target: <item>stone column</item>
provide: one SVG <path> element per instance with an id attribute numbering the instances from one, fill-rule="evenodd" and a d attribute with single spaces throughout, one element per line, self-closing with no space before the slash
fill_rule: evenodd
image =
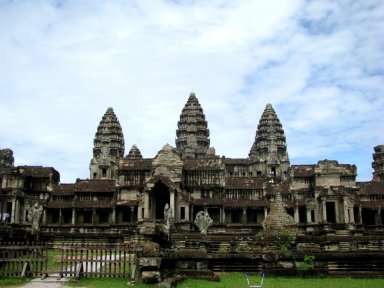
<path id="1" fill-rule="evenodd" d="M 113 207 L 112 209 L 112 213 L 111 217 L 112 219 L 111 220 L 112 224 L 116 224 L 116 207 Z"/>
<path id="2" fill-rule="evenodd" d="M 245 224 L 247 223 L 247 208 L 243 208 L 242 223 Z"/>
<path id="3" fill-rule="evenodd" d="M 225 209 L 223 206 L 222 210 L 223 208 L 223 222 L 221 223 L 226 224 L 226 218 Z"/>
<path id="4" fill-rule="evenodd" d="M 355 222 L 354 215 L 354 211 L 352 206 L 350 209 L 349 207 L 349 222 L 354 224 Z"/>
<path id="5" fill-rule="evenodd" d="M 133 223 L 134 213 L 134 206 L 130 206 L 131 214 L 131 221 L 129 222 Z"/>
<path id="6" fill-rule="evenodd" d="M 344 222 L 345 224 L 350 223 L 350 218 L 348 212 L 348 199 L 347 197 L 343 197 L 343 201 L 344 217 Z"/>
<path id="7" fill-rule="evenodd" d="M 325 223 L 327 222 L 326 211 L 326 202 L 323 198 L 321 201 L 322 201 L 322 222 Z"/>
<path id="8" fill-rule="evenodd" d="M 144 219 L 148 219 L 150 218 L 149 203 L 149 191 L 144 191 Z"/>
<path id="9" fill-rule="evenodd" d="M 358 213 L 359 217 L 358 222 L 360 224 L 362 224 L 362 209 L 361 205 L 359 205 L 359 209 Z"/>
<path id="10" fill-rule="evenodd" d="M 143 208 L 140 204 L 138 207 L 138 212 L 137 210 L 138 215 L 137 216 L 139 221 L 143 220 L 143 213 L 142 212 Z"/>
<path id="11" fill-rule="evenodd" d="M 95 208 L 93 208 L 92 211 L 92 218 L 91 223 L 94 224 L 95 224 L 96 212 Z"/>
<path id="12" fill-rule="evenodd" d="M 307 219 L 307 223 L 312 223 L 311 214 L 311 209 L 307 209 L 306 211 Z"/>
<path id="13" fill-rule="evenodd" d="M 381 216 L 381 209 L 379 208 L 377 208 L 376 213 L 376 217 L 375 221 L 376 219 L 375 224 L 378 225 L 382 225 Z"/>
<path id="14" fill-rule="evenodd" d="M 62 210 L 60 207 L 59 212 L 59 224 L 60 226 L 63 222 L 62 215 Z"/>
<path id="15" fill-rule="evenodd" d="M 190 221 L 190 213 L 189 208 L 190 210 L 190 205 L 186 205 L 185 208 L 185 217 L 186 219 L 184 220 Z"/>
<path id="16" fill-rule="evenodd" d="M 76 225 L 76 209 L 74 208 L 72 208 L 72 222 L 71 220 L 72 225 Z"/>
<path id="17" fill-rule="evenodd" d="M 173 213 L 174 219 L 177 219 L 177 211 L 175 209 L 175 189 L 170 189 L 170 208 L 171 208 Z"/>
<path id="18" fill-rule="evenodd" d="M 294 209 L 294 219 L 296 223 L 299 223 L 299 210 L 298 206 L 295 206 Z"/>

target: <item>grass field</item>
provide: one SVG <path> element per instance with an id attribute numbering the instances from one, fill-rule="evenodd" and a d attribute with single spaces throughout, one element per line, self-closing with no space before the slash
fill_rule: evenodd
<path id="1" fill-rule="evenodd" d="M 308 288 L 306 287 L 317 288 L 332 287 L 339 288 L 355 288 L 359 287 L 370 288 L 380 288 L 384 287 L 384 279 L 363 279 L 341 278 L 295 278 L 273 277 L 270 278 L 266 277 L 264 283 L 264 288 Z M 203 287 L 212 288 L 233 288 L 242 287 L 246 288 L 247 284 L 244 275 L 241 273 L 221 273 L 219 282 L 212 282 L 204 280 L 194 279 L 188 279 L 178 285 L 177 288 L 199 288 Z M 82 287 L 97 288 L 106 287 L 110 288 L 127 287 L 135 287 L 140 288 L 157 287 L 154 285 L 146 285 L 141 283 L 137 283 L 133 286 L 128 286 L 127 283 L 128 283 L 127 279 L 117 278 L 89 278 L 87 279 L 82 279 L 79 281 L 71 281 L 66 283 L 66 285 L 74 287 Z M 251 283 L 260 283 L 260 277 L 252 275 L 250 275 Z"/>

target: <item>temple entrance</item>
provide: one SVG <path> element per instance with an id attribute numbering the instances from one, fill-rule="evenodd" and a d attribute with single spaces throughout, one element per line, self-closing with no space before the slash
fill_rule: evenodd
<path id="1" fill-rule="evenodd" d="M 326 202 L 326 212 L 327 222 L 330 223 L 336 223 L 336 217 L 335 202 Z"/>
<path id="2" fill-rule="evenodd" d="M 168 187 L 160 181 L 155 184 L 155 185 L 152 191 L 152 218 L 155 219 L 164 219 L 164 208 L 167 203 L 170 205 L 170 192 Z"/>

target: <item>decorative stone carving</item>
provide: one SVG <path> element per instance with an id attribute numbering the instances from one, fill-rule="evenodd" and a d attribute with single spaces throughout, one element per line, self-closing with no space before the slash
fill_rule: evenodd
<path id="1" fill-rule="evenodd" d="M 212 226 L 213 222 L 213 221 L 207 212 L 203 211 L 199 211 L 196 216 L 194 223 L 198 228 L 199 228 L 200 232 L 206 235 L 209 227 Z"/>
<path id="2" fill-rule="evenodd" d="M 43 210 L 43 206 L 37 202 L 29 209 L 28 214 L 28 221 L 31 223 L 32 231 L 39 231 L 39 227 L 42 216 Z"/>
<path id="3" fill-rule="evenodd" d="M 283 231 L 288 230 L 294 230 L 296 224 L 292 216 L 287 213 L 284 208 L 282 199 L 280 191 L 277 191 L 276 197 L 275 201 L 271 202 L 270 210 L 262 225 L 265 233 L 268 234 L 277 234 Z"/>
<path id="4" fill-rule="evenodd" d="M 167 230 L 168 229 L 169 229 L 172 224 L 174 220 L 172 208 L 168 206 L 170 205 L 167 203 L 164 208 L 164 218 Z"/>

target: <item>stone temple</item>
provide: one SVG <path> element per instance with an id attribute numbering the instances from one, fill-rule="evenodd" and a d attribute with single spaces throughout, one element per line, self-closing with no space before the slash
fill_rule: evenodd
<path id="1" fill-rule="evenodd" d="M 35 205 L 42 207 L 37 229 L 40 237 L 54 241 L 105 239 L 109 241 L 154 241 L 169 249 L 190 248 L 201 240 L 197 235 L 202 235 L 194 221 L 200 211 L 211 221 L 205 235 L 211 239 L 210 250 L 227 245 L 231 247 L 235 238 L 240 243 L 239 237 L 263 237 L 266 229 L 272 232 L 287 229 L 298 235 L 324 237 L 328 235 L 355 237 L 370 237 L 365 239 L 380 251 L 384 250 L 384 242 L 373 237 L 382 237 L 384 217 L 384 145 L 374 146 L 373 161 L 373 179 L 367 182 L 356 182 L 357 168 L 352 164 L 342 164 L 335 160 L 321 160 L 311 165 L 291 165 L 283 127 L 272 105 L 267 104 L 257 126 L 253 144 L 247 158 L 235 159 L 217 155 L 210 142 L 210 134 L 204 112 L 195 94 L 191 93 L 181 113 L 177 125 L 175 147 L 168 144 L 162 147 L 154 158 L 144 158 L 138 146 L 132 145 L 126 154 L 124 137 L 120 123 L 112 108 L 108 108 L 97 127 L 89 169 L 89 179 L 77 179 L 75 183 L 60 184 L 60 173 L 51 167 L 29 166 L 14 166 L 13 152 L 9 149 L 0 150 L 0 213 L 9 215 L 7 222 L 20 230 L 31 231 L 31 208 Z M 348 246 L 349 251 L 353 251 L 354 247 Z"/>

